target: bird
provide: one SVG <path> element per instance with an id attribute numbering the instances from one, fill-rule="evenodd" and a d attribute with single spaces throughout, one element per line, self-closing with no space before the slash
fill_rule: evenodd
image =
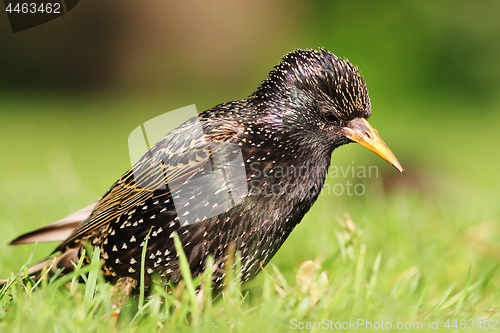
<path id="1" fill-rule="evenodd" d="M 225 267 L 231 247 L 240 253 L 241 282 L 251 280 L 272 258 L 317 199 L 325 182 L 333 151 L 343 145 L 356 142 L 377 154 L 403 173 L 404 169 L 374 128 L 367 121 L 371 114 L 371 104 L 364 78 L 355 66 L 324 48 L 308 50 L 298 49 L 286 54 L 248 98 L 220 104 L 198 114 L 175 128 L 155 144 L 93 204 L 55 223 L 16 238 L 9 244 L 16 245 L 39 241 L 60 241 L 52 256 L 31 267 L 28 272 L 33 275 L 51 262 L 54 268 L 63 269 L 63 273 L 71 272 L 88 244 L 98 249 L 102 260 L 101 272 L 106 279 L 117 285 L 126 285 L 129 290 L 135 290 L 142 273 L 147 287 L 156 273 L 167 283 L 177 284 L 183 279 L 174 242 L 174 237 L 179 237 L 193 277 L 198 276 L 205 270 L 208 256 L 213 256 L 213 288 L 220 288 L 224 283 Z M 141 255 L 145 250 L 144 270 L 141 270 Z M 83 264 L 90 264 L 87 257 Z"/>

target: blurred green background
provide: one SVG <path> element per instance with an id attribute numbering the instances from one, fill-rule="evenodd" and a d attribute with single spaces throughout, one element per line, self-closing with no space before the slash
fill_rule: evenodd
<path id="1" fill-rule="evenodd" d="M 418 266 L 421 271 L 438 269 L 443 285 L 465 275 L 469 266 L 496 268 L 500 253 L 499 221 L 500 217 L 500 94 L 500 1 L 247 1 L 190 1 L 84 0 L 70 12 L 47 24 L 15 34 L 10 31 L 6 15 L 0 14 L 0 224 L 2 231 L 0 246 L 0 277 L 6 277 L 26 262 L 33 246 L 8 247 L 7 243 L 16 236 L 61 218 L 87 205 L 104 193 L 113 182 L 130 167 L 127 139 L 132 130 L 147 120 L 171 110 L 195 103 L 199 112 L 216 104 L 248 96 L 285 54 L 295 49 L 324 47 L 358 66 L 367 83 L 372 103 L 371 122 L 407 170 L 404 176 L 359 145 L 349 145 L 334 152 L 332 163 L 339 166 L 378 165 L 380 171 L 379 178 L 362 180 L 367 192 L 362 197 L 323 195 L 273 260 L 285 273 L 295 271 L 302 260 L 325 256 L 337 248 L 334 231 L 338 226 L 336 219 L 347 212 L 363 229 L 368 248 L 384 254 L 383 265 L 397 264 L 399 271 Z M 56 244 L 39 244 L 34 259 L 44 257 Z M 339 179 L 328 179 L 329 184 L 335 184 Z M 500 281 L 498 277 L 493 280 L 497 288 Z"/>

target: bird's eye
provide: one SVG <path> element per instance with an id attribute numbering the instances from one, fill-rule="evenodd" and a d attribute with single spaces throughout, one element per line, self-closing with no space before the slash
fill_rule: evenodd
<path id="1" fill-rule="evenodd" d="M 331 112 L 325 112 L 324 115 L 325 120 L 329 122 L 334 122 L 338 121 L 338 119 L 335 114 L 334 114 Z"/>

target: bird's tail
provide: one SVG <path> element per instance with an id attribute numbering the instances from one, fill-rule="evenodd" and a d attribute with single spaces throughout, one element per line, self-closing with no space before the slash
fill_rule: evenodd
<path id="1" fill-rule="evenodd" d="M 69 237 L 78 225 L 84 221 L 90 216 L 98 201 L 68 216 L 49 225 L 22 235 L 11 241 L 9 245 L 17 245 L 40 242 L 64 241 Z M 50 273 L 55 273 L 58 269 L 62 268 L 67 272 L 72 271 L 74 267 L 71 262 L 77 263 L 82 249 L 82 245 L 73 248 L 67 248 L 61 253 L 50 256 L 27 268 L 27 272 L 29 276 L 33 275 L 37 276 L 44 270 L 50 269 Z M 4 282 L 9 280 L 0 280 L 0 288 Z M 19 274 L 24 277 L 24 271 Z"/>
<path id="2" fill-rule="evenodd" d="M 86 220 L 90 216 L 98 201 L 64 218 L 44 227 L 22 235 L 10 242 L 10 245 L 16 245 L 39 242 L 63 241 L 67 239 L 79 224 Z"/>

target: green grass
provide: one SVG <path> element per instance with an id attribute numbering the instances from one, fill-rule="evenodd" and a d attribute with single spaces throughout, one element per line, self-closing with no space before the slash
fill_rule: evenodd
<path id="1" fill-rule="evenodd" d="M 290 238 L 277 256 L 256 279 L 240 287 L 237 274 L 231 274 L 224 292 L 213 299 L 209 288 L 205 288 L 210 272 L 193 280 L 187 279 L 170 293 L 158 284 L 152 288 L 153 292 L 143 302 L 138 298 L 131 299 L 124 307 L 116 325 L 112 324 L 111 288 L 98 273 L 95 254 L 90 267 L 78 268 L 74 275 L 54 279 L 46 278 L 35 288 L 36 281 L 18 276 L 0 292 L 0 330 L 5 331 L 67 331 L 84 332 L 109 330 L 126 332 L 175 331 L 258 331 L 273 332 L 290 330 L 291 320 L 299 322 L 316 322 L 325 319 L 341 322 L 360 319 L 373 322 L 420 322 L 425 327 L 438 320 L 442 328 L 447 320 L 472 320 L 499 319 L 500 301 L 496 235 L 487 232 L 489 226 L 497 221 L 487 220 L 473 224 L 459 207 L 445 222 L 438 222 L 445 214 L 441 194 L 429 201 L 420 195 L 406 191 L 383 198 L 370 198 L 352 208 L 358 216 L 360 211 L 370 211 L 370 216 L 363 219 L 346 217 L 325 219 L 327 207 L 320 203 L 330 198 L 321 196 L 319 208 L 307 217 Z M 187 260 L 180 256 L 183 274 L 188 274 Z M 200 285 L 202 291 L 196 295 L 195 288 Z"/>
<path id="2" fill-rule="evenodd" d="M 211 331 L 274 332 L 291 330 L 291 319 L 300 322 L 320 322 L 324 319 L 340 322 L 361 319 L 372 322 L 421 322 L 424 328 L 438 320 L 442 331 L 453 331 L 453 321 L 495 319 L 499 317 L 500 196 L 498 190 L 500 179 L 496 173 L 499 152 L 487 143 L 500 124 L 500 118 L 494 117 L 481 124 L 481 131 L 475 130 L 475 141 L 466 140 L 472 124 L 467 113 L 454 117 L 452 127 L 446 117 L 437 115 L 429 124 L 426 116 L 411 118 L 414 112 L 400 118 L 386 118 L 381 114 L 370 119 L 408 171 L 403 177 L 369 152 L 352 144 L 334 152 L 333 164 L 348 167 L 353 159 L 356 165 L 378 165 L 380 173 L 378 178 L 355 180 L 365 184 L 366 193 L 362 196 L 323 194 L 265 269 L 252 281 L 240 286 L 237 271 L 229 275 L 226 288 L 221 295 L 212 295 L 209 286 L 211 272 L 180 284 L 170 292 L 155 284 L 151 293 L 131 299 L 123 308 L 115 326 L 112 322 L 111 286 L 98 273 L 98 257 L 93 257 L 92 265 L 77 268 L 74 274 L 56 278 L 50 277 L 37 281 L 13 274 L 24 270 L 23 265 L 34 251 L 32 263 L 49 254 L 56 244 L 37 244 L 35 252 L 33 246 L 8 247 L 5 243 L 19 234 L 51 222 L 87 205 L 102 193 L 127 167 L 126 136 L 137 124 L 149 119 L 153 112 L 129 117 L 138 106 L 131 100 L 119 105 L 114 100 L 105 103 L 83 102 L 78 108 L 95 112 L 84 116 L 60 113 L 73 101 L 49 103 L 51 111 L 43 114 L 17 115 L 12 113 L 2 120 L 11 125 L 3 133 L 13 140 L 0 143 L 10 162 L 3 165 L 0 186 L 0 220 L 5 241 L 0 246 L 0 278 L 14 278 L 0 293 L 0 332 L 94 332 Z M 24 105 L 29 110 L 30 101 L 14 101 L 11 109 Z M 129 103 L 121 118 L 114 110 Z M 159 110 L 153 102 L 142 106 L 146 110 Z M 328 184 L 343 183 L 345 179 L 328 178 Z M 38 123 L 62 130 L 52 132 Z M 110 127 L 118 129 L 113 133 L 105 133 Z M 85 133 L 92 124 L 95 132 Z M 433 105 L 436 113 L 443 105 Z M 449 319 L 450 329 L 442 327 Z M 193 292 L 200 285 L 200 293 Z"/>

